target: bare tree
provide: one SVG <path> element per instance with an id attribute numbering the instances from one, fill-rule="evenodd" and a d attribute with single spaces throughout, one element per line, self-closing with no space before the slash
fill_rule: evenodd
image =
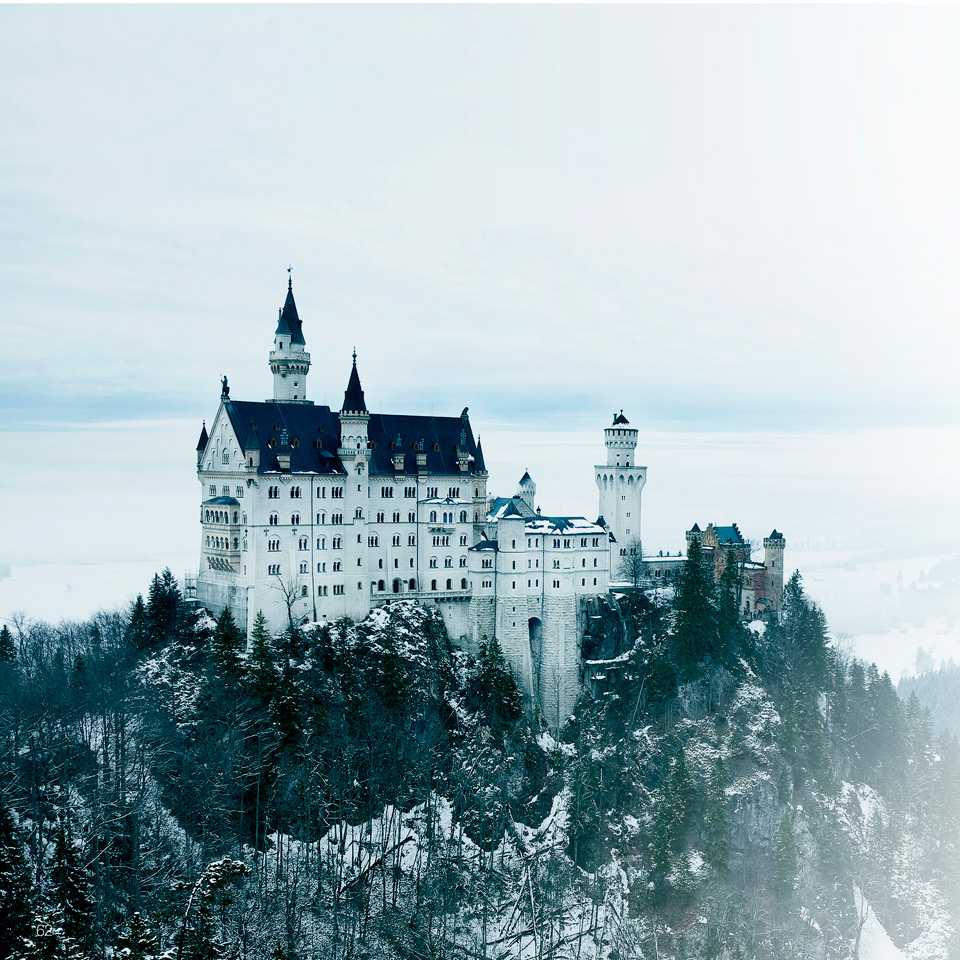
<path id="1" fill-rule="evenodd" d="M 643 560 L 642 545 L 640 538 L 629 540 L 625 545 L 616 570 L 617 581 L 630 584 L 636 588 L 646 576 L 646 566 Z"/>

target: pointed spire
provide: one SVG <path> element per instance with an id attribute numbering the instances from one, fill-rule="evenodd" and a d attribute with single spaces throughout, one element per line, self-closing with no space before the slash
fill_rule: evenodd
<path id="1" fill-rule="evenodd" d="M 288 268 L 288 289 L 284 305 L 280 312 L 276 334 L 289 336 L 292 344 L 304 345 L 301 321 L 298 315 L 292 289 L 292 268 Z"/>
<path id="2" fill-rule="evenodd" d="M 485 464 L 479 435 L 477 439 L 476 453 L 474 459 L 474 474 L 486 473 Z"/>
<path id="3" fill-rule="evenodd" d="M 198 453 L 204 451 L 208 443 L 209 438 L 206 429 L 204 419 L 201 433 L 197 445 L 196 449 Z"/>
<path id="4" fill-rule="evenodd" d="M 353 356 L 353 364 L 347 388 L 345 395 L 341 412 L 354 412 L 367 413 L 367 409 L 365 405 L 364 394 L 361 385 L 356 363 L 356 351 L 354 347 Z"/>

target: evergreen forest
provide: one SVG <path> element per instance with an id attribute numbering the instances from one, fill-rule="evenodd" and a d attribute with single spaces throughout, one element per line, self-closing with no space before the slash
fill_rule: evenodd
<path id="1" fill-rule="evenodd" d="M 405 601 L 386 604 L 358 623 L 296 624 L 276 635 L 259 616 L 248 638 L 227 611 L 205 611 L 186 601 L 168 569 L 128 609 L 55 625 L 19 616 L 0 630 L 0 960 L 154 960 L 306 960 L 526 958 L 568 960 L 838 960 L 863 956 L 864 931 L 877 922 L 910 960 L 960 960 L 960 743 L 936 727 L 916 694 L 901 700 L 889 677 L 830 644 L 826 619 L 795 573 L 785 587 L 782 616 L 749 628 L 740 618 L 733 562 L 720 580 L 694 540 L 672 596 L 658 604 L 638 588 L 625 596 L 638 640 L 582 699 L 561 730 L 548 729 L 518 691 L 495 636 L 483 639 L 475 655 L 453 647 L 436 610 Z"/>

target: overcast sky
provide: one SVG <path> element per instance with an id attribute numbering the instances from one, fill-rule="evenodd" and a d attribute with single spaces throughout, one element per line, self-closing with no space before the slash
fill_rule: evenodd
<path id="1" fill-rule="evenodd" d="M 793 538 L 886 525 L 952 528 L 957 451 L 960 263 L 960 12 L 951 7 L 120 7 L 2 6 L 0 20 L 0 426 L 7 434 L 2 494 L 10 509 L 0 557 L 45 559 L 45 550 L 193 551 L 199 539 L 192 451 L 202 418 L 213 419 L 223 373 L 237 398 L 262 399 L 272 390 L 266 360 L 290 265 L 312 365 L 312 398 L 339 407 L 355 345 L 368 403 L 375 411 L 456 415 L 468 404 L 499 493 L 527 466 L 560 509 L 595 511 L 590 464 L 603 457 L 598 433 L 620 407 L 644 431 L 639 459 L 650 467 L 643 526 L 663 534 L 697 520 L 786 527 Z M 136 533 L 102 516 L 112 502 L 137 513 Z"/>

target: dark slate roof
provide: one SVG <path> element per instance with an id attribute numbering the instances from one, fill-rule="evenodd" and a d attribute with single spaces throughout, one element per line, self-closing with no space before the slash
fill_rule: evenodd
<path id="1" fill-rule="evenodd" d="M 345 392 L 343 404 L 340 412 L 368 412 L 365 405 L 364 394 L 360 382 L 356 364 L 356 354 L 354 351 L 353 358 L 353 364 L 347 388 Z"/>
<path id="2" fill-rule="evenodd" d="M 522 484 L 528 481 L 532 482 L 532 478 L 526 469 L 523 475 L 518 483 Z"/>
<path id="3" fill-rule="evenodd" d="M 623 410 L 621 408 L 620 414 L 614 417 L 613 425 L 626 425 L 630 423 L 623 414 Z"/>
<path id="4" fill-rule="evenodd" d="M 737 525 L 735 523 L 729 526 L 715 527 L 718 542 L 722 545 L 727 544 L 742 544 L 745 542 L 742 537 Z"/>
<path id="5" fill-rule="evenodd" d="M 292 292 L 292 276 L 288 281 L 288 289 L 284 305 L 280 313 L 276 335 L 289 335 L 293 344 L 305 344 L 302 332 L 302 328 Z"/>
<path id="6" fill-rule="evenodd" d="M 208 442 L 208 433 L 207 433 L 204 421 L 196 449 L 199 453 L 205 450 Z"/>
<path id="7" fill-rule="evenodd" d="M 695 523 L 689 532 L 692 533 L 699 533 L 702 531 L 699 527 L 698 523 Z"/>
<path id="8" fill-rule="evenodd" d="M 260 448 L 260 473 L 279 471 L 277 456 L 282 432 L 286 430 L 290 445 L 289 450 L 292 473 L 309 472 L 340 474 L 346 473 L 338 457 L 340 434 L 339 414 L 326 406 L 270 401 L 258 402 L 224 399 L 224 403 L 236 436 L 248 438 L 245 450 Z M 393 457 L 402 451 L 404 471 L 411 476 L 417 475 L 417 461 L 413 446 L 422 440 L 428 474 L 469 477 L 471 473 L 461 474 L 456 451 L 465 425 L 460 417 L 444 417 L 371 414 L 368 425 L 368 437 L 372 445 L 370 452 L 370 473 L 376 475 L 394 475 Z M 473 472 L 477 473 L 475 441 L 468 422 L 466 426 L 466 452 L 474 457 Z M 404 439 L 402 448 L 393 449 L 398 434 Z M 270 447 L 271 438 L 275 441 L 276 447 Z"/>
<path id="9" fill-rule="evenodd" d="M 783 535 L 774 529 L 769 536 L 768 539 L 773 540 L 780 540 L 784 539 Z"/>
<path id="10" fill-rule="evenodd" d="M 498 551 L 498 541 L 494 540 L 488 540 L 484 539 L 468 549 L 472 551 Z"/>
<path id="11" fill-rule="evenodd" d="M 225 496 L 219 496 L 203 501 L 203 505 L 230 506 L 239 505 L 239 501 L 233 497 Z"/>

